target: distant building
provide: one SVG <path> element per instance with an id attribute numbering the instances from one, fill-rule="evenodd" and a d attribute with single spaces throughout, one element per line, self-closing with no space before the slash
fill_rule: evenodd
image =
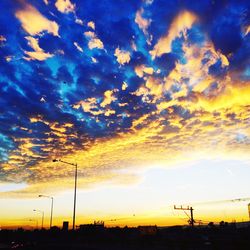
<path id="1" fill-rule="evenodd" d="M 156 235 L 157 233 L 157 227 L 156 225 L 154 226 L 138 226 L 139 233 L 142 235 Z"/>
<path id="2" fill-rule="evenodd" d="M 104 221 L 94 221 L 94 223 L 92 224 L 83 224 L 79 226 L 79 229 L 83 231 L 84 230 L 92 231 L 96 231 L 103 230 L 104 228 Z"/>
<path id="3" fill-rule="evenodd" d="M 68 221 L 64 221 L 63 224 L 63 226 L 62 230 L 64 231 L 68 231 L 69 223 Z"/>
<path id="4" fill-rule="evenodd" d="M 242 228 L 246 228 L 250 227 L 250 222 L 248 221 L 244 221 L 246 222 L 239 222 L 235 223 L 235 225 L 237 229 Z"/>
<path id="5" fill-rule="evenodd" d="M 60 227 L 56 226 L 52 226 L 50 230 L 52 231 L 56 231 L 59 232 L 61 230 Z"/>

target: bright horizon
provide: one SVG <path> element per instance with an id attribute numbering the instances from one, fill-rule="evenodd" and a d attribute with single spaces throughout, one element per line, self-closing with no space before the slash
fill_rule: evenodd
<path id="1" fill-rule="evenodd" d="M 225 162 L 226 166 L 217 166 L 223 161 L 213 160 L 215 161 L 207 160 L 202 163 L 206 166 L 200 167 L 201 162 L 185 167 L 179 166 L 167 169 L 154 167 L 137 174 L 140 179 L 130 186 L 124 185 L 115 185 L 111 183 L 103 183 L 87 189 L 80 189 L 77 194 L 77 202 L 76 225 L 85 224 L 90 224 L 96 221 L 104 221 L 106 226 L 121 226 L 156 225 L 160 226 L 183 225 L 188 225 L 188 218 L 183 211 L 178 211 L 174 210 L 174 205 L 186 207 L 193 206 L 195 220 L 202 220 L 204 225 L 211 221 L 217 223 L 223 220 L 229 222 L 238 221 L 236 222 L 249 221 L 248 210 L 247 205 L 250 200 L 237 202 L 223 201 L 233 199 L 248 198 L 248 184 L 246 185 L 249 172 L 249 162 L 239 161 L 233 161 Z M 39 228 L 41 225 L 41 214 L 31 211 L 34 209 L 39 209 L 45 212 L 44 227 L 49 228 L 50 216 L 50 199 L 34 197 L 27 199 L 5 199 L 10 205 L 3 207 L 1 217 L 1 228 L 15 228 L 19 226 L 23 226 L 27 228 L 31 227 L 35 228 L 37 222 Z M 73 185 L 71 190 L 54 195 L 54 208 L 53 225 L 62 227 L 62 221 L 68 221 L 72 227 L 73 193 Z M 214 183 L 214 187 L 206 187 L 206 185 L 212 179 Z M 176 191 L 170 191 L 168 190 L 176 182 Z M 236 178 L 242 179 L 242 184 L 238 186 L 239 183 L 235 183 Z M 183 173 L 179 180 L 173 179 L 174 176 Z M 225 175 L 225 179 L 221 182 L 221 174 Z M 189 179 L 193 177 L 193 184 L 190 185 Z M 223 185 L 223 189 L 218 190 L 219 184 Z M 232 184 L 235 189 L 233 193 L 231 193 Z M 209 205 L 205 203 L 215 201 Z M 222 203 L 215 203 L 220 200 Z M 52 194 L 45 193 L 47 196 Z"/>
<path id="2" fill-rule="evenodd" d="M 194 219 L 204 223 L 226 221 L 249 221 L 248 206 L 249 200 L 230 202 L 235 199 L 250 197 L 250 90 L 250 39 L 249 4 L 245 1 L 226 1 L 220 4 L 214 1 L 184 2 L 151 0 L 132 1 L 84 2 L 77 0 L 24 0 L 20 1 L 0 1 L 0 8 L 6 11 L 0 19 L 0 202 L 0 228 L 24 226 L 31 227 L 41 226 L 41 213 L 34 213 L 33 208 L 45 212 L 44 226 L 48 228 L 50 221 L 50 198 L 37 198 L 40 194 L 54 197 L 53 225 L 62 227 L 62 221 L 68 221 L 72 227 L 75 166 L 52 160 L 59 159 L 78 166 L 78 176 L 76 214 L 76 225 L 104 221 L 107 226 L 170 225 L 187 225 L 188 218 L 183 211 L 174 210 L 174 206 L 194 206 Z M 204 204 L 208 201 L 225 201 L 226 202 Z"/>

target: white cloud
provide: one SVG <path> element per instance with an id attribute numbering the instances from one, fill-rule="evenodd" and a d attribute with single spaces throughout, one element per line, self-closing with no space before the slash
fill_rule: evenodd
<path id="1" fill-rule="evenodd" d="M 9 62 L 13 60 L 14 58 L 14 56 L 6 56 L 5 59 L 8 63 Z"/>
<path id="2" fill-rule="evenodd" d="M 96 58 L 92 57 L 91 58 L 91 59 L 93 63 L 97 63 L 98 62 Z"/>
<path id="3" fill-rule="evenodd" d="M 81 52 L 83 52 L 83 50 L 76 41 L 75 43 L 74 41 L 74 45 L 77 49 L 78 50 Z"/>
<path id="4" fill-rule="evenodd" d="M 134 41 L 132 41 L 131 44 L 131 48 L 135 51 L 137 51 L 137 47 Z"/>
<path id="5" fill-rule="evenodd" d="M 83 26 L 83 21 L 81 19 L 77 18 L 75 19 L 75 23 L 76 23 Z"/>
<path id="6" fill-rule="evenodd" d="M 147 5 L 151 5 L 152 4 L 154 0 L 144 0 L 145 4 Z"/>

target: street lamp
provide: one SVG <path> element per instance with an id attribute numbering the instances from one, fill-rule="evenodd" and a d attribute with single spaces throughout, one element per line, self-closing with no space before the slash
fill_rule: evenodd
<path id="1" fill-rule="evenodd" d="M 75 230 L 75 222 L 76 206 L 76 197 L 77 181 L 77 163 L 73 164 L 75 163 L 70 163 L 62 160 L 60 159 L 53 159 L 53 162 L 61 162 L 66 164 L 71 165 L 75 167 L 75 179 L 74 194 L 74 202 L 73 217 L 73 230 Z"/>
<path id="2" fill-rule="evenodd" d="M 39 210 L 35 209 L 32 210 L 35 212 L 37 212 L 42 214 L 42 220 L 41 229 L 43 229 L 44 215 L 44 211 Z"/>
<path id="3" fill-rule="evenodd" d="M 43 197 L 51 199 L 51 208 L 50 223 L 50 230 L 52 226 L 53 211 L 53 202 L 54 198 L 51 196 L 42 195 L 38 195 L 38 197 Z"/>

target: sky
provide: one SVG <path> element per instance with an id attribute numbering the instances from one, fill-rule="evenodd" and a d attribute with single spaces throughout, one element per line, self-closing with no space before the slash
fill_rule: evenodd
<path id="1" fill-rule="evenodd" d="M 1 207 L 0 226 L 34 225 L 41 215 L 31 210 L 36 209 L 45 211 L 45 224 L 49 226 L 50 199 L 38 198 L 39 194 L 53 196 L 55 200 L 54 213 L 54 225 L 61 225 L 63 220 L 71 221 L 73 205 L 74 166 L 51 160 L 58 159 L 78 165 L 77 224 L 90 223 L 96 220 L 104 220 L 109 225 L 128 225 L 133 226 L 145 224 L 170 225 L 187 223 L 187 216 L 181 211 L 173 211 L 173 205 L 194 205 L 196 215 L 204 221 L 235 220 L 248 220 L 247 201 L 203 206 L 195 203 L 249 197 L 250 184 L 248 177 L 250 173 L 250 1 L 223 0 L 219 1 L 163 0 L 103 0 L 99 1 L 61 0 L 1 0 L 0 7 L 5 12 L 0 17 L 0 203 Z"/>

